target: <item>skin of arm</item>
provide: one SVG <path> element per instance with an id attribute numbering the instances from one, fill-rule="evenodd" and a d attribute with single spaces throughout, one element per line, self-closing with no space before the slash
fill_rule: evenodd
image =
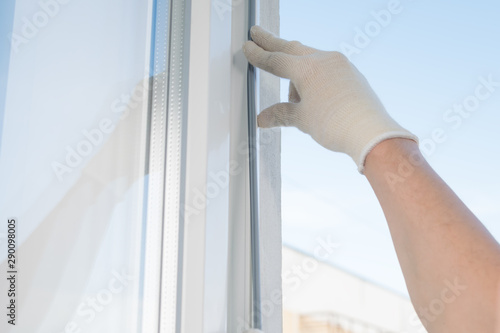
<path id="1" fill-rule="evenodd" d="M 412 302 L 423 324 L 430 333 L 443 333 L 500 332 L 497 317 L 500 312 L 498 301 L 500 269 L 500 246 L 483 225 L 427 163 L 415 142 L 410 140 L 396 138 L 382 141 L 366 156 L 365 173 L 383 209 Z"/>

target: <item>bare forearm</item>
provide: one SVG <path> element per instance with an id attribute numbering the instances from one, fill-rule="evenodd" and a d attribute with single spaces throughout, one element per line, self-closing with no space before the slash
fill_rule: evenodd
<path id="1" fill-rule="evenodd" d="M 415 142 L 403 139 L 390 139 L 378 144 L 367 157 L 365 173 L 375 192 L 383 208 L 411 297 L 417 311 L 430 333 L 445 332 L 495 332 L 495 315 L 497 311 L 498 277 L 500 270 L 500 250 L 498 244 L 480 222 L 432 169 L 421 155 Z"/>

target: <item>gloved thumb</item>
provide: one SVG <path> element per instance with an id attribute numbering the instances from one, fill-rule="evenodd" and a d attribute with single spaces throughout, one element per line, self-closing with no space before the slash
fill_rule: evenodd
<path id="1" fill-rule="evenodd" d="M 277 103 L 265 109 L 258 115 L 257 120 L 258 126 L 262 128 L 267 128 L 285 126 L 296 126 L 299 112 L 299 104 L 295 103 Z"/>

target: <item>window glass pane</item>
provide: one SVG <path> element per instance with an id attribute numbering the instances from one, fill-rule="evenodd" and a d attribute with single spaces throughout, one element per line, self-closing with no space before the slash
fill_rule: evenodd
<path id="1" fill-rule="evenodd" d="M 146 148 L 147 79 L 149 72 L 150 9 L 147 2 L 130 0 L 116 1 L 18 0 L 11 14 L 12 24 L 10 28 L 11 50 L 2 48 L 2 78 L 5 82 L 2 114 L 0 180 L 0 210 L 2 214 L 2 236 L 6 219 L 12 217 L 17 220 L 18 262 L 17 328 L 24 332 L 87 332 L 136 332 L 139 324 L 144 200 Z M 5 236 L 0 254 L 2 273 L 6 270 Z M 9 18 L 8 2 L 0 4 L 1 18 Z"/>
<path id="2" fill-rule="evenodd" d="M 367 78 L 393 118 L 420 137 L 422 150 L 429 162 L 495 236 L 500 239 L 500 206 L 498 145 L 500 134 L 498 130 L 500 102 L 500 50 L 498 46 L 500 5 L 495 1 L 469 2 L 439 1 L 326 1 L 305 2 L 293 0 L 280 0 L 281 36 L 289 40 L 296 40 L 319 49 L 343 51 Z M 389 310 L 381 309 L 377 319 L 364 312 L 348 309 L 354 297 L 364 297 L 364 305 L 382 301 L 391 295 L 408 299 L 406 289 L 382 210 L 365 177 L 359 175 L 352 160 L 346 155 L 331 152 L 318 145 L 313 139 L 294 128 L 286 128 L 282 128 L 283 225 L 284 246 L 312 256 L 329 238 L 338 245 L 325 261 L 356 279 L 361 278 L 372 286 L 381 286 L 380 293 L 387 291 L 389 295 L 373 294 L 359 288 L 369 288 L 362 284 L 350 285 L 338 275 L 327 275 L 319 268 L 302 276 L 293 270 L 294 265 L 302 265 L 305 259 L 293 251 L 284 251 L 284 275 L 285 311 L 313 313 L 323 311 L 358 315 L 357 320 L 384 323 L 387 316 L 388 330 L 396 319 L 411 328 L 410 314 L 390 319 Z M 331 303 L 314 298 L 312 284 L 323 290 L 321 297 L 330 298 Z M 475 98 L 476 88 L 488 81 L 494 81 L 480 89 L 488 95 L 483 99 Z M 288 101 L 288 80 L 282 80 L 282 101 Z M 320 276 L 338 276 L 337 280 L 323 280 Z M 442 136 L 432 137 L 435 130 L 444 132 Z M 465 109 L 461 114 L 455 110 L 456 104 Z"/>

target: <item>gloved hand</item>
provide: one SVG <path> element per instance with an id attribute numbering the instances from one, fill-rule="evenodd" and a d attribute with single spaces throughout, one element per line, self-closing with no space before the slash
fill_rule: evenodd
<path id="1" fill-rule="evenodd" d="M 418 142 L 418 138 L 402 127 L 391 118 L 365 78 L 342 53 L 322 51 L 303 45 L 296 41 L 287 41 L 276 37 L 259 26 L 254 26 L 251 30 L 252 41 L 245 42 L 243 49 L 245 55 L 251 64 L 280 77 L 290 79 L 289 102 L 276 104 L 262 111 L 257 118 L 259 127 L 266 128 L 281 126 L 293 126 L 310 135 L 320 144 L 329 150 L 346 153 L 356 162 L 359 172 L 363 173 L 365 159 L 369 152 L 381 141 L 391 138 L 406 138 Z"/>

